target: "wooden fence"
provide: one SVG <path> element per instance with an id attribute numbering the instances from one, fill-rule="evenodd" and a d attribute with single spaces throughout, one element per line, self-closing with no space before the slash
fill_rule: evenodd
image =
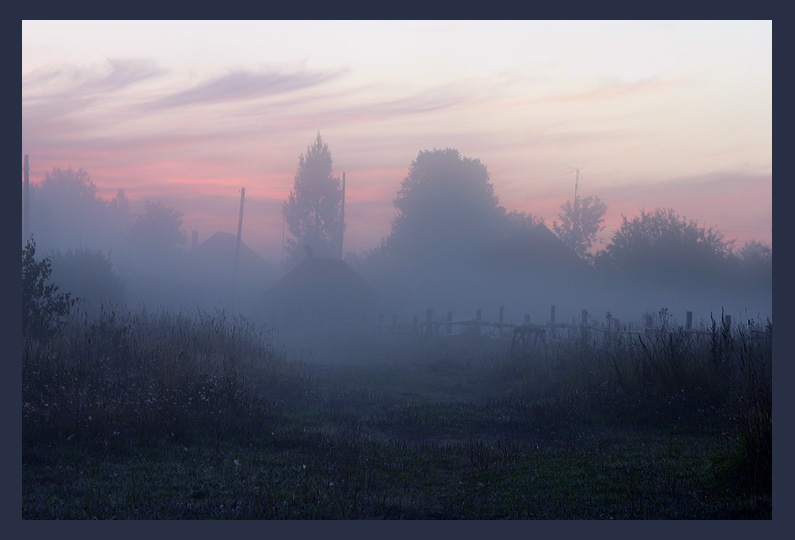
<path id="1" fill-rule="evenodd" d="M 520 345 L 526 348 L 533 344 L 576 338 L 596 340 L 600 338 L 611 341 L 627 336 L 637 336 L 643 338 L 652 338 L 675 332 L 681 332 L 691 336 L 714 336 L 717 332 L 730 337 L 734 329 L 731 315 L 722 315 L 719 321 L 715 321 L 708 327 L 693 328 L 693 311 L 685 312 L 685 325 L 672 325 L 668 311 L 664 309 L 660 311 L 659 318 L 656 323 L 653 315 L 645 313 L 640 324 L 633 322 L 623 324 L 608 313 L 603 324 L 595 322 L 586 309 L 581 310 L 579 322 L 563 323 L 556 321 L 556 306 L 551 305 L 549 320 L 543 324 L 530 323 L 530 315 L 525 314 L 523 324 L 504 321 L 504 306 L 500 306 L 497 321 L 483 320 L 482 309 L 476 309 L 473 318 L 453 320 L 453 313 L 449 311 L 441 318 L 434 318 L 434 308 L 427 308 L 424 319 L 417 316 L 412 317 L 411 323 L 399 323 L 397 315 L 393 314 L 390 323 L 386 323 L 384 313 L 378 314 L 377 330 L 387 332 L 409 334 L 425 339 L 433 339 L 465 333 L 510 339 L 512 348 Z M 770 339 L 771 327 L 759 325 L 746 328 L 747 337 L 754 339 Z"/>

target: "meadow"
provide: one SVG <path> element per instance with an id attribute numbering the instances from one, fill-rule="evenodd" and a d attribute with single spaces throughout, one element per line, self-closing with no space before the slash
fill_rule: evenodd
<path id="1" fill-rule="evenodd" d="M 697 333 L 668 326 L 664 311 L 656 316 L 654 329 L 645 333 L 612 336 L 563 331 L 546 341 L 512 349 L 510 340 L 472 332 L 435 338 L 374 332 L 315 351 L 284 346 L 272 331 L 222 313 L 108 312 L 93 318 L 74 312 L 49 333 L 22 337 L 22 519 L 772 519 L 772 323 L 748 321 L 728 327 L 722 320 L 706 322 Z"/>

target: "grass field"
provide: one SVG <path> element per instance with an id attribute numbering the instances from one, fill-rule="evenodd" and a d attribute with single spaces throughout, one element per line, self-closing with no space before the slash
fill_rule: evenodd
<path id="1" fill-rule="evenodd" d="M 370 338 L 311 353 L 275 347 L 271 337 L 241 320 L 226 318 L 222 313 L 186 315 L 144 312 L 132 315 L 105 314 L 99 321 L 72 316 L 66 325 L 44 338 L 23 337 L 23 414 L 22 515 L 24 519 L 684 519 L 770 519 L 772 515 L 771 325 L 741 325 L 728 332 L 717 323 L 700 337 L 676 330 L 609 343 L 568 337 L 512 353 L 509 342 L 471 333 L 435 340 Z"/>

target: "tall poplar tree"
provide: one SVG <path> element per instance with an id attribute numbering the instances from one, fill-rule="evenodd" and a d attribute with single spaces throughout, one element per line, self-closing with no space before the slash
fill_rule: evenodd
<path id="1" fill-rule="evenodd" d="M 293 263 L 305 257 L 307 245 L 315 256 L 338 257 L 344 224 L 341 213 L 342 197 L 340 178 L 332 175 L 332 159 L 328 146 L 322 139 L 319 131 L 315 139 L 299 157 L 294 186 L 283 206 L 284 217 L 290 236 L 286 240 L 287 262 Z"/>

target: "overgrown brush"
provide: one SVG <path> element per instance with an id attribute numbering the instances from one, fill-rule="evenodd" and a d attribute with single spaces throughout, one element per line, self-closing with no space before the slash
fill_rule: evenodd
<path id="1" fill-rule="evenodd" d="M 301 394 L 307 381 L 298 368 L 271 346 L 267 336 L 242 319 L 228 320 L 224 314 L 149 312 L 144 310 L 137 314 L 104 312 L 96 319 L 74 312 L 59 330 L 44 337 L 23 336 L 22 375 L 23 421 L 23 443 L 49 441 L 54 443 L 77 439 L 107 448 L 121 446 L 116 442 L 172 440 L 186 443 L 206 438 L 251 437 L 266 429 L 270 418 L 278 414 L 280 404 Z"/>
<path id="2" fill-rule="evenodd" d="M 542 403 L 552 417 L 565 411 L 573 421 L 697 431 L 708 430 L 726 438 L 725 451 L 715 457 L 716 474 L 730 486 L 751 493 L 771 493 L 772 467 L 772 324 L 749 321 L 730 328 L 725 317 L 697 331 L 671 327 L 663 310 L 657 324 L 640 333 L 593 333 L 553 340 L 517 354 L 510 354 L 496 367 L 482 370 L 482 376 L 501 381 L 509 396 L 518 401 Z"/>

